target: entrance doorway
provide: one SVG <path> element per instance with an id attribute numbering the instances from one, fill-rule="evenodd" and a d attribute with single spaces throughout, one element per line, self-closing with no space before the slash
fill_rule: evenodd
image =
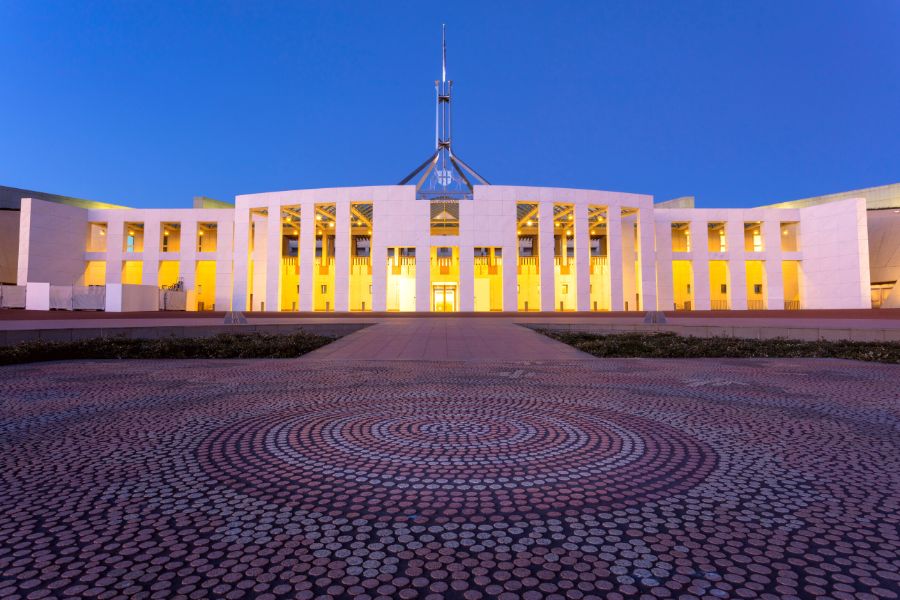
<path id="1" fill-rule="evenodd" d="M 454 312 L 457 310 L 456 303 L 456 285 L 437 284 L 433 286 L 433 297 L 432 312 Z"/>

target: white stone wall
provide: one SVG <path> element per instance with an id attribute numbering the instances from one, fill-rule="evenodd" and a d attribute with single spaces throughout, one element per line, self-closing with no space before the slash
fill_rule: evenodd
<path id="1" fill-rule="evenodd" d="M 18 285 L 26 285 L 30 282 L 40 282 L 55 285 L 75 285 L 85 269 L 83 256 L 88 233 L 88 210 L 81 208 L 24 197 L 21 204 L 17 280 Z"/>
<path id="2" fill-rule="evenodd" d="M 865 198 L 854 198 L 801 209 L 800 241 L 803 256 L 801 288 L 805 294 L 806 308 L 867 308 L 871 305 L 868 245 L 868 234 Z"/>
<path id="3" fill-rule="evenodd" d="M 767 307 L 779 310 L 783 305 L 781 260 L 801 260 L 803 308 L 855 308 L 868 306 L 869 274 L 865 204 L 860 198 L 801 208 L 710 209 L 654 208 L 651 196 L 601 191 L 509 186 L 476 186 L 473 200 L 460 202 L 460 235 L 431 236 L 429 202 L 415 199 L 414 186 L 379 186 L 288 191 L 238 196 L 235 209 L 84 209 L 36 200 L 23 200 L 20 226 L 18 281 L 71 285 L 82 275 L 86 260 L 106 260 L 108 284 L 120 284 L 123 260 L 143 260 L 142 284 L 156 286 L 159 260 L 178 260 L 187 291 L 195 287 L 195 268 L 197 260 L 216 260 L 216 307 L 220 310 L 278 309 L 280 304 L 281 206 L 299 206 L 301 213 L 299 311 L 313 310 L 315 204 L 333 203 L 336 207 L 335 241 L 337 250 L 334 302 L 336 311 L 347 311 L 350 252 L 350 203 L 373 203 L 372 265 L 373 311 L 386 309 L 386 256 L 388 247 L 416 247 L 416 311 L 431 310 L 430 248 L 445 246 L 458 248 L 460 268 L 458 309 L 474 310 L 473 248 L 500 247 L 503 251 L 503 309 L 517 310 L 517 202 L 539 203 L 541 291 L 542 310 L 554 310 L 553 204 L 574 204 L 577 309 L 590 310 L 588 207 L 607 206 L 611 301 L 611 310 L 635 309 L 635 295 L 640 293 L 641 310 L 672 310 L 672 260 L 692 261 L 694 309 L 710 309 L 709 260 L 728 261 L 731 308 L 746 309 L 745 260 L 764 261 Z M 144 252 L 127 254 L 122 249 L 125 222 L 144 223 Z M 181 251 L 160 254 L 161 222 L 181 222 Z M 108 223 L 107 252 L 85 252 L 88 222 Z M 691 222 L 692 244 L 691 252 L 672 252 L 671 222 Z M 705 230 L 708 222 L 727 223 L 727 252 L 709 252 Z M 197 222 L 218 223 L 216 252 L 197 252 Z M 780 222 L 800 222 L 799 252 L 781 252 Z M 747 252 L 744 247 L 744 222 L 760 222 L 764 240 L 763 252 Z M 269 217 L 252 216 L 258 221 L 253 280 L 248 281 L 251 210 L 265 208 Z M 622 208 L 638 209 L 637 215 L 621 216 Z M 634 259 L 640 258 L 640 273 L 634 273 Z M 634 239 L 634 223 L 638 224 L 638 244 Z"/>

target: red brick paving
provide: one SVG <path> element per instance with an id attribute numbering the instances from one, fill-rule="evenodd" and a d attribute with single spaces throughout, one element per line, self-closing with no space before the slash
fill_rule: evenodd
<path id="1" fill-rule="evenodd" d="M 900 367 L 829 360 L 592 360 L 565 362 L 357 362 L 308 359 L 276 361 L 144 361 L 47 363 L 0 368 L 0 597 L 216 598 L 897 598 L 900 480 Z"/>

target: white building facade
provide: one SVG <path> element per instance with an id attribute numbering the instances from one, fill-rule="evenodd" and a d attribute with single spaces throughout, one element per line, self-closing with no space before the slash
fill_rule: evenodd
<path id="1" fill-rule="evenodd" d="M 27 198 L 21 201 L 16 285 L 24 290 L 28 308 L 100 308 L 110 311 L 182 309 L 190 310 L 312 312 L 472 312 L 716 310 L 760 310 L 871 307 L 866 200 L 860 197 L 795 208 L 710 209 L 678 208 L 676 203 L 653 204 L 652 196 L 602 191 L 474 184 L 471 199 L 422 199 L 411 185 L 285 191 L 238 196 L 233 208 L 156 209 L 87 208 Z"/>

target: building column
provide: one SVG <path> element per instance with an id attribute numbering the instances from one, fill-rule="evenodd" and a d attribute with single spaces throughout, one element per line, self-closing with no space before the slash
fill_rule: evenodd
<path id="1" fill-rule="evenodd" d="M 298 243 L 299 264 L 300 268 L 299 275 L 299 291 L 298 306 L 300 312 L 311 312 L 313 308 L 313 293 L 315 258 L 315 207 L 314 202 L 306 202 L 301 205 L 300 212 L 300 233 Z"/>
<path id="2" fill-rule="evenodd" d="M 234 243 L 230 256 L 233 256 L 232 275 L 233 280 L 231 309 L 239 312 L 248 310 L 248 291 L 250 283 L 248 279 L 249 269 L 249 209 L 235 209 L 234 222 Z"/>
<path id="3" fill-rule="evenodd" d="M 732 310 L 747 310 L 748 291 L 746 287 L 746 278 L 744 244 L 744 225 L 743 220 L 727 220 L 726 225 L 726 234 L 729 286 L 729 302 Z"/>
<path id="4" fill-rule="evenodd" d="M 705 221 L 700 223 L 690 222 L 692 243 L 691 256 L 694 291 L 693 289 L 694 310 L 711 310 L 711 296 L 709 266 L 708 239 L 707 225 Z"/>
<path id="5" fill-rule="evenodd" d="M 576 275 L 576 307 L 578 311 L 590 311 L 590 239 L 588 215 L 588 205 L 581 203 L 574 205 L 574 224 Z"/>
<path id="6" fill-rule="evenodd" d="M 184 288 L 188 293 L 193 292 L 194 301 L 187 306 L 187 310 L 192 311 L 197 310 L 196 299 L 196 266 L 197 244 L 197 220 L 181 221 L 180 259 L 179 270 L 182 276 L 184 284 Z"/>
<path id="7" fill-rule="evenodd" d="M 349 312 L 349 307 L 350 242 L 350 230 L 351 226 L 350 213 L 350 203 L 347 199 L 335 202 L 336 217 L 335 232 L 335 249 L 334 308 L 335 312 Z"/>
<path id="8" fill-rule="evenodd" d="M 390 200 L 376 196 L 373 200 L 373 214 L 372 218 L 373 224 L 371 240 L 371 253 L 370 262 L 372 269 L 372 311 L 377 312 L 386 312 L 386 286 L 387 282 L 386 265 L 387 245 L 385 235 L 382 231 L 386 232 L 387 228 L 379 228 L 379 224 L 383 222 L 389 223 L 389 216 L 382 217 L 383 209 Z"/>
<path id="9" fill-rule="evenodd" d="M 431 265 L 430 260 L 431 256 L 430 249 L 430 245 L 418 245 L 416 248 L 416 312 L 430 312 L 431 308 L 431 290 L 430 273 Z"/>
<path id="10" fill-rule="evenodd" d="M 657 269 L 653 209 L 652 207 L 638 210 L 639 245 L 641 304 L 641 309 L 647 311 L 657 310 L 657 300 L 658 296 L 656 272 Z"/>
<path id="11" fill-rule="evenodd" d="M 515 196 L 504 193 L 501 208 L 502 214 L 501 218 L 502 224 L 502 257 L 503 311 L 516 312 L 518 308 L 518 260 L 517 205 Z"/>
<path id="12" fill-rule="evenodd" d="M 622 219 L 622 235 L 621 239 L 622 257 L 622 293 L 624 310 L 631 311 L 637 310 L 637 276 L 636 269 L 637 253 L 635 231 L 635 225 L 638 219 L 634 214 Z"/>
<path id="13" fill-rule="evenodd" d="M 459 310 L 462 312 L 474 312 L 474 246 L 470 244 L 460 244 L 458 251 L 459 253 Z"/>
<path id="14" fill-rule="evenodd" d="M 693 291 L 694 310 L 702 310 L 707 311 L 711 309 L 711 297 L 709 267 L 709 263 L 707 259 L 692 255 Z"/>
<path id="15" fill-rule="evenodd" d="M 657 265 L 657 310 L 664 311 L 671 311 L 674 307 L 674 284 L 673 279 L 671 221 L 650 224 L 650 228 L 654 228 L 656 233 L 656 250 L 654 259 Z"/>
<path id="16" fill-rule="evenodd" d="M 235 310 L 232 306 L 233 274 L 233 265 L 232 260 L 235 255 L 233 250 L 234 234 L 234 226 L 232 220 L 217 220 L 217 238 L 215 274 L 216 279 L 215 302 L 216 310 Z M 242 307 L 236 310 L 243 310 Z"/>
<path id="17" fill-rule="evenodd" d="M 607 230 L 608 256 L 610 272 L 610 287 L 611 311 L 624 311 L 623 284 L 623 264 L 621 207 L 617 205 L 607 207 Z"/>
<path id="18" fill-rule="evenodd" d="M 280 311 L 280 305 L 281 244 L 282 230 L 280 204 L 274 204 L 267 207 L 265 258 L 266 265 L 265 292 L 265 306 L 267 311 Z"/>
<path id="19" fill-rule="evenodd" d="M 124 235 L 124 222 L 121 218 L 113 220 L 112 215 L 111 216 L 107 223 L 106 279 L 106 284 L 121 284 L 122 280 L 123 253 Z"/>
<path id="20" fill-rule="evenodd" d="M 762 222 L 761 231 L 763 238 L 763 256 L 764 260 L 766 308 L 770 310 L 782 310 L 784 306 L 784 296 L 782 266 L 781 237 L 780 221 L 767 221 Z"/>
<path id="21" fill-rule="evenodd" d="M 158 287 L 158 277 L 160 246 L 160 221 L 155 219 L 148 222 L 145 219 L 144 228 L 142 279 L 142 285 L 152 285 Z"/>
<path id="22" fill-rule="evenodd" d="M 541 311 L 556 311 L 555 300 L 555 278 L 554 235 L 553 202 L 541 199 L 538 206 L 539 232 L 539 255 Z"/>

